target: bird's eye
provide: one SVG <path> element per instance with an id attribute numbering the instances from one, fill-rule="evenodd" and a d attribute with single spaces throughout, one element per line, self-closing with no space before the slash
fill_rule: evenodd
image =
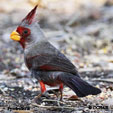
<path id="1" fill-rule="evenodd" d="M 24 34 L 28 34 L 28 30 L 24 30 L 23 34 L 24 32 Z"/>

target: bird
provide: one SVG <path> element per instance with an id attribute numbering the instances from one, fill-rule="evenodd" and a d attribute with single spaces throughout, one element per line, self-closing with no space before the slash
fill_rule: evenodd
<path id="1" fill-rule="evenodd" d="M 78 97 L 84 97 L 88 95 L 96 95 L 102 92 L 101 91 L 101 90 L 91 85 L 80 77 L 80 75 L 75 65 L 71 63 L 71 61 L 62 53 L 49 42 L 41 29 L 37 21 L 36 20 L 36 12 L 38 5 L 36 5 L 27 15 L 20 23 L 16 29 L 16 30 L 11 33 L 10 38 L 15 41 L 19 42 L 22 47 L 24 51 L 24 60 L 27 67 L 31 73 L 31 76 L 36 78 L 40 84 L 40 88 L 41 92 L 38 96 L 38 98 L 43 95 L 46 91 L 46 89 L 45 85 L 49 85 L 51 87 L 58 86 L 61 94 L 61 98 L 60 98 L 62 101 L 62 94 L 64 85 L 65 85 L 74 91 Z"/>

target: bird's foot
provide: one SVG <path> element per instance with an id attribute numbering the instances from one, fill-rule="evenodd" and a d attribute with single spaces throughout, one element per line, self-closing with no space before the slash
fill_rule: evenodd
<path id="1" fill-rule="evenodd" d="M 36 103 L 41 103 L 44 98 L 48 98 L 47 99 L 51 97 L 48 95 L 48 92 L 44 92 L 43 94 L 41 93 L 32 100 Z"/>

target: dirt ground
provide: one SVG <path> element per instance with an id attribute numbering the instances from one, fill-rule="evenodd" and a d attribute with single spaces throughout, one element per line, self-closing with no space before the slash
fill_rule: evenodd
<path id="1" fill-rule="evenodd" d="M 36 103 L 34 99 L 40 92 L 40 86 L 35 78 L 31 78 L 30 73 L 26 67 L 24 63 L 23 50 L 19 44 L 13 41 L 9 38 L 12 31 L 18 26 L 20 22 L 25 16 L 38 2 L 34 0 L 27 0 L 23 1 L 13 0 L 9 2 L 8 0 L 1 0 L 0 7 L 0 113 L 55 113 L 59 112 L 70 113 L 112 113 L 113 111 L 113 4 L 112 0 L 91 0 L 85 0 L 83 3 L 82 0 L 66 0 L 64 3 L 64 0 L 46 0 L 48 1 L 41 0 L 40 5 L 37 11 L 37 20 L 44 32 L 49 41 L 57 48 L 69 58 L 78 69 L 83 79 L 91 84 L 96 87 L 100 88 L 103 92 L 101 94 L 94 96 L 90 95 L 86 97 L 82 98 L 78 98 L 71 89 L 65 86 L 63 93 L 63 102 L 58 99 L 55 94 L 59 93 L 57 87 L 50 88 L 49 86 L 46 86 L 48 91 L 47 90 L 46 96 L 42 96 Z"/>

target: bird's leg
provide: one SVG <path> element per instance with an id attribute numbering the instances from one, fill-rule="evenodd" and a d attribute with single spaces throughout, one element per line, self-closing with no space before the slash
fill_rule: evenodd
<path id="1" fill-rule="evenodd" d="M 39 81 L 41 88 L 41 93 L 39 95 L 35 97 L 35 100 L 38 100 L 43 94 L 46 90 L 45 84 L 41 81 Z"/>
<path id="2" fill-rule="evenodd" d="M 63 83 L 61 83 L 59 87 L 60 93 L 60 97 L 61 95 L 60 100 L 61 101 L 62 101 L 63 93 Z"/>
<path id="3" fill-rule="evenodd" d="M 41 81 L 39 82 L 41 87 L 41 92 L 42 94 L 46 91 L 45 84 Z"/>

